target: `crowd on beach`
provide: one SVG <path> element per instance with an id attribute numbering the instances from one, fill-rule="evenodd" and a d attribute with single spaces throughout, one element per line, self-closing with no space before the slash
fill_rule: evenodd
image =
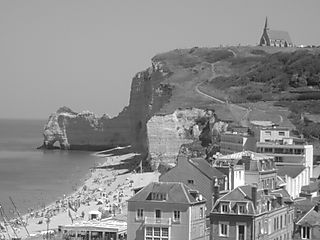
<path id="1" fill-rule="evenodd" d="M 34 209 L 28 209 L 28 213 L 23 216 L 23 221 L 19 218 L 10 221 L 11 225 L 17 232 L 21 231 L 24 225 L 28 228 L 35 224 L 40 225 L 44 224 L 44 230 L 49 221 L 54 220 L 54 218 L 63 214 L 64 214 L 70 218 L 65 222 L 83 221 L 87 221 L 91 210 L 98 210 L 101 214 L 101 218 L 104 218 L 112 216 L 126 216 L 126 200 L 130 198 L 133 194 L 134 181 L 136 173 L 134 172 L 124 174 L 126 169 L 121 170 L 105 169 L 92 169 L 91 176 L 86 181 L 84 185 L 75 192 L 69 196 L 64 195 L 63 197 L 47 207 L 36 210 Z M 108 160 L 113 162 L 113 156 Z M 53 229 L 58 226 L 51 226 L 51 229 Z"/>

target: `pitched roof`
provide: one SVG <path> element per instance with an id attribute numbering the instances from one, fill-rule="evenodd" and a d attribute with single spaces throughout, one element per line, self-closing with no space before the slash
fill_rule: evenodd
<path id="1" fill-rule="evenodd" d="M 244 186 L 240 186 L 234 189 L 225 195 L 218 199 L 218 200 L 213 207 L 213 209 L 211 210 L 217 209 L 219 203 L 222 202 L 228 202 L 232 203 L 241 202 L 247 202 L 248 204 L 249 209 L 249 213 L 254 213 L 255 211 L 252 200 L 252 190 L 253 186 L 251 185 L 246 185 Z M 261 191 L 258 191 L 257 194 L 257 200 L 260 199 L 261 195 Z"/>
<path id="2" fill-rule="evenodd" d="M 319 191 L 320 187 L 320 181 L 315 181 L 317 182 L 313 182 L 308 185 L 302 186 L 301 191 L 304 192 L 311 193 Z"/>
<path id="3" fill-rule="evenodd" d="M 320 208 L 316 205 L 307 212 L 296 224 L 299 225 L 305 225 L 316 226 L 320 226 L 320 210 L 317 209 Z"/>
<path id="4" fill-rule="evenodd" d="M 152 193 L 159 193 L 166 194 L 166 200 L 162 200 L 162 202 L 170 203 L 191 204 L 202 202 L 205 203 L 206 200 L 202 197 L 201 201 L 200 198 L 196 198 L 191 192 L 198 192 L 194 190 L 193 190 L 187 186 L 182 183 L 170 182 L 152 182 L 141 190 L 127 201 L 130 202 L 149 202 L 154 200 L 148 200 L 149 195 Z"/>
<path id="5" fill-rule="evenodd" d="M 220 178 L 226 176 L 222 172 L 215 168 L 210 165 L 205 159 L 201 158 L 193 158 L 195 159 L 190 159 L 189 162 L 201 172 L 210 179 L 212 179 L 215 177 Z"/>
<path id="6" fill-rule="evenodd" d="M 288 32 L 284 31 L 276 30 L 267 30 L 268 35 L 270 39 L 275 40 L 284 40 L 291 44 L 292 44 L 292 42 Z"/>
<path id="7" fill-rule="evenodd" d="M 277 166 L 279 176 L 283 176 L 287 175 L 291 177 L 292 178 L 296 178 L 305 168 L 304 166 L 300 165 L 285 165 L 283 166 Z"/>

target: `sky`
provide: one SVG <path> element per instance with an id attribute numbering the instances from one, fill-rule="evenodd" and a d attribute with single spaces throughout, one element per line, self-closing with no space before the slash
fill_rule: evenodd
<path id="1" fill-rule="evenodd" d="M 213 47 L 222 45 L 256 45 L 260 39 L 266 15 L 268 19 L 270 29 L 288 31 L 295 45 L 308 44 L 320 45 L 320 30 L 316 24 L 320 23 L 320 0 L 271 0 L 267 1 L 251 0 L 165 0 L 158 1 L 148 0 L 98 0 L 0 0 L 0 118 L 12 118 L 45 119 L 62 106 L 67 106 L 77 112 L 88 110 L 100 116 L 104 114 L 115 117 L 129 102 L 131 80 L 136 73 L 151 66 L 151 58 L 157 54 L 178 48 L 205 47 Z"/>

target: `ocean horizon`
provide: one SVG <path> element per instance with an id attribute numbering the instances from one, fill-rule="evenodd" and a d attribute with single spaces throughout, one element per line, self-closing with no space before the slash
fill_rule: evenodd
<path id="1" fill-rule="evenodd" d="M 42 133 L 46 120 L 30 119 L 0 119 L 0 203 L 3 207 L 7 215 L 11 217 L 15 216 L 14 208 L 10 201 L 9 197 L 11 197 L 22 214 L 26 213 L 30 208 L 35 209 L 44 207 L 58 199 L 62 198 L 64 194 L 68 195 L 82 185 L 85 179 L 89 176 L 91 167 L 103 159 L 94 155 L 93 152 L 79 151 L 45 150 L 36 148 L 42 145 L 43 139 Z"/>

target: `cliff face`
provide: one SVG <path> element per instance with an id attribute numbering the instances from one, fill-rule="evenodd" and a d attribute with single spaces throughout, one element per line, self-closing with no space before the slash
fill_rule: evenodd
<path id="1" fill-rule="evenodd" d="M 130 145 L 136 150 L 148 155 L 153 168 L 157 168 L 161 163 L 174 164 L 181 145 L 190 143 L 194 141 L 200 141 L 202 146 L 206 147 L 213 141 L 213 137 L 226 126 L 216 118 L 216 102 L 200 93 L 198 86 L 214 76 L 213 63 L 222 59 L 233 56 L 229 51 L 216 49 L 202 49 L 194 48 L 190 50 L 176 50 L 155 56 L 152 60 L 152 66 L 145 70 L 136 74 L 132 81 L 129 104 L 117 117 L 111 118 L 106 116 L 98 117 L 89 112 L 76 113 L 69 109 L 64 107 L 51 115 L 45 127 L 43 148 L 53 148 L 56 141 L 62 149 L 101 150 L 118 146 Z"/>
<path id="2" fill-rule="evenodd" d="M 104 115 L 100 118 L 89 112 L 85 112 L 77 113 L 66 107 L 61 108 L 55 113 L 51 114 L 44 128 L 44 138 L 43 147 L 50 149 L 55 148 L 54 144 L 58 141 L 61 149 L 82 150 L 105 150 L 105 149 L 118 146 L 131 145 L 137 150 L 146 151 L 147 147 L 146 141 L 147 137 L 146 127 L 146 123 L 154 113 L 158 111 L 170 98 L 172 89 L 168 84 L 161 84 L 167 74 L 161 68 L 161 64 L 154 62 L 152 66 L 145 71 L 138 73 L 133 79 L 131 89 L 130 102 L 129 106 L 124 108 L 122 112 L 117 117 L 111 118 Z"/>
<path id="3" fill-rule="evenodd" d="M 176 110 L 173 114 L 154 116 L 147 122 L 149 152 L 151 159 L 151 165 L 153 169 L 157 169 L 160 164 L 169 165 L 174 165 L 181 146 L 185 144 L 191 143 L 194 141 L 201 141 L 203 146 L 207 145 L 206 140 L 212 141 L 212 137 L 214 136 L 216 130 L 221 131 L 226 131 L 227 124 L 217 121 L 213 111 L 194 108 L 190 109 Z"/>

